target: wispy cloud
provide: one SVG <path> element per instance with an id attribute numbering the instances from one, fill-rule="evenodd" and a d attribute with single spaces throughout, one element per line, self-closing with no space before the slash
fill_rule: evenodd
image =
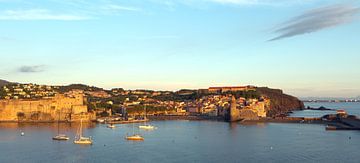
<path id="1" fill-rule="evenodd" d="M 109 5 L 104 5 L 102 8 L 102 9 L 110 11 L 140 11 L 141 9 L 139 8 L 126 6 L 118 5 L 111 4 Z"/>
<path id="2" fill-rule="evenodd" d="M 146 40 L 161 39 L 178 39 L 181 37 L 177 35 L 152 35 L 154 36 L 144 37 L 136 37 L 139 39 Z"/>
<path id="3" fill-rule="evenodd" d="M 245 5 L 256 4 L 260 4 L 264 3 L 260 0 L 209 0 L 211 1 L 224 4 L 234 4 Z"/>
<path id="4" fill-rule="evenodd" d="M 0 41 L 15 41 L 16 39 L 8 37 L 0 37 Z"/>
<path id="5" fill-rule="evenodd" d="M 53 20 L 70 21 L 83 20 L 88 19 L 91 17 L 83 16 L 68 14 L 60 14 L 54 13 L 48 10 L 44 9 L 30 9 L 28 10 L 7 10 L 0 12 L 0 20 Z"/>
<path id="6" fill-rule="evenodd" d="M 21 66 L 18 70 L 18 72 L 25 73 L 30 73 L 43 72 L 45 69 L 45 65 L 35 65 L 33 66 Z"/>
<path id="7" fill-rule="evenodd" d="M 349 4 L 337 4 L 334 5 L 318 8 L 307 11 L 302 14 L 291 19 L 282 24 L 273 32 L 279 35 L 278 36 L 269 40 L 269 41 L 273 41 L 285 38 L 304 34 L 311 33 L 325 29 L 331 27 L 342 25 L 351 22 L 355 20 L 355 15 L 360 12 L 360 8 L 353 6 Z"/>
<path id="8" fill-rule="evenodd" d="M 312 2 L 317 0 L 206 0 L 212 2 L 224 4 L 242 5 L 260 5 L 277 6 L 284 6 L 298 4 L 302 4 Z"/>

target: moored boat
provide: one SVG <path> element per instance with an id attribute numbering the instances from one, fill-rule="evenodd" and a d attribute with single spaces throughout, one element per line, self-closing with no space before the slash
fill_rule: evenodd
<path id="1" fill-rule="evenodd" d="M 105 121 L 105 119 L 99 119 L 101 118 L 97 119 L 97 122 L 102 123 L 106 122 Z"/>
<path id="2" fill-rule="evenodd" d="M 134 127 L 134 122 L 132 125 L 133 135 L 131 136 L 126 136 L 125 138 L 126 140 L 135 141 L 142 141 L 145 139 L 139 134 L 135 134 Z"/>
<path id="3" fill-rule="evenodd" d="M 151 124 L 146 124 L 147 119 L 146 104 L 144 108 L 145 114 L 144 118 L 145 120 L 145 124 L 143 125 L 139 125 L 139 127 L 138 125 L 139 129 L 151 130 L 155 129 L 155 126 L 149 125 Z"/>
<path id="4" fill-rule="evenodd" d="M 76 136 L 74 142 L 76 144 L 90 145 L 92 144 L 92 140 L 91 137 L 84 137 L 82 134 L 82 118 L 80 124 L 80 125 Z"/>
<path id="5" fill-rule="evenodd" d="M 111 128 L 112 129 L 116 128 L 116 126 L 112 124 L 107 125 L 107 128 Z"/>
<path id="6" fill-rule="evenodd" d="M 135 134 L 136 135 L 128 136 L 126 138 L 127 140 L 138 141 L 143 141 L 144 139 L 141 135 Z"/>
<path id="7" fill-rule="evenodd" d="M 151 130 L 155 129 L 155 126 L 149 125 L 150 124 L 146 125 L 147 124 L 144 125 L 140 125 L 139 127 L 140 129 Z"/>
<path id="8" fill-rule="evenodd" d="M 81 137 L 74 140 L 75 145 L 76 144 L 78 144 L 91 145 L 92 143 L 92 141 L 90 137 Z"/>
<path id="9" fill-rule="evenodd" d="M 57 135 L 52 138 L 54 140 L 69 140 L 69 137 L 64 134 L 60 134 L 59 124 L 60 118 L 60 112 L 59 110 L 59 114 L 57 128 Z"/>
<path id="10" fill-rule="evenodd" d="M 63 134 L 60 134 L 55 136 L 51 139 L 56 140 L 69 140 L 69 137 Z"/>

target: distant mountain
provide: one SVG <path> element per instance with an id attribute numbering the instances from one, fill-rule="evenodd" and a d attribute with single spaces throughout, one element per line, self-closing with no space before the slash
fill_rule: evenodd
<path id="1" fill-rule="evenodd" d="M 5 80 L 1 80 L 0 78 L 0 85 L 1 87 L 11 83 L 11 82 Z"/>

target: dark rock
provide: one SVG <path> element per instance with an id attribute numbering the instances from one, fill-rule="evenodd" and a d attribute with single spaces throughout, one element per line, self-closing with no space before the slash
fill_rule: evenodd
<path id="1" fill-rule="evenodd" d="M 329 110 L 335 110 L 333 109 L 327 108 L 323 106 L 321 106 L 318 108 L 313 108 L 309 106 L 305 109 L 310 110 L 322 110 L 320 111 Z"/>

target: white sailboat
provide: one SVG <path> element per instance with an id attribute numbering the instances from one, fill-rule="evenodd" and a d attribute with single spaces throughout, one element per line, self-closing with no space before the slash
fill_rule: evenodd
<path id="1" fill-rule="evenodd" d="M 146 104 L 144 108 L 145 112 L 145 124 L 144 125 L 140 125 L 139 127 L 140 129 L 151 130 L 155 129 L 155 126 L 153 126 L 149 124 L 146 123 L 147 118 L 146 115 L 147 115 L 146 108 Z"/>
<path id="2" fill-rule="evenodd" d="M 57 135 L 52 138 L 54 140 L 69 140 L 69 137 L 68 136 L 64 134 L 60 134 L 59 129 L 60 131 L 59 127 L 60 115 L 60 110 L 59 113 L 58 118 L 58 122 L 57 126 L 58 124 L 57 128 L 58 127 L 57 131 Z"/>
<path id="3" fill-rule="evenodd" d="M 91 145 L 92 143 L 92 139 L 89 137 L 84 137 L 82 134 L 82 118 L 81 121 L 80 126 L 77 132 L 77 135 L 75 137 L 74 143 L 77 144 Z"/>
<path id="4" fill-rule="evenodd" d="M 132 124 L 133 126 L 132 125 L 133 135 L 131 136 L 126 136 L 125 138 L 126 140 L 137 141 L 144 141 L 144 138 L 139 134 L 135 134 L 134 131 L 134 123 Z"/>

